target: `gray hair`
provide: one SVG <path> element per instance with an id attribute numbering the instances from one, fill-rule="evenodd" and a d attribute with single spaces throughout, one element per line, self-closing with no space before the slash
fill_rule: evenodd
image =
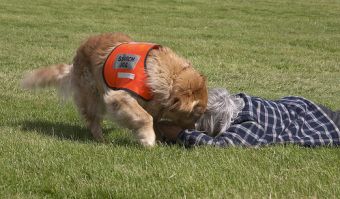
<path id="1" fill-rule="evenodd" d="M 201 118 L 195 123 L 196 130 L 205 131 L 207 135 L 215 136 L 227 130 L 230 126 L 232 122 L 243 108 L 244 106 L 244 101 L 240 98 L 236 96 L 230 94 L 226 89 L 222 88 L 212 88 L 214 89 L 209 89 L 208 94 L 208 100 L 207 109 Z"/>

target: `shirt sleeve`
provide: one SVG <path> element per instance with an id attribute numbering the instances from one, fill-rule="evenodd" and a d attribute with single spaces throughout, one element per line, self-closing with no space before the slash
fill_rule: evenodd
<path id="1" fill-rule="evenodd" d="M 239 146 L 244 146 L 248 147 L 257 146 L 264 144 L 267 144 L 267 140 L 263 139 L 264 135 L 264 129 L 258 124 L 252 121 L 248 121 L 240 124 L 233 125 L 225 132 L 221 133 L 215 137 L 207 136 L 204 131 L 189 130 L 187 129 L 183 131 L 179 134 L 177 138 L 178 142 L 188 147 L 197 146 L 202 146 L 202 145 L 218 147 Z"/>

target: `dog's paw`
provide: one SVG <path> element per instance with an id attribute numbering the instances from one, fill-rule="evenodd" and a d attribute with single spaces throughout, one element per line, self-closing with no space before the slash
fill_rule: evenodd
<path id="1" fill-rule="evenodd" d="M 139 142 L 145 147 L 151 147 L 155 146 L 156 142 L 155 139 L 139 139 Z"/>
<path id="2" fill-rule="evenodd" d="M 142 145 L 146 147 L 151 147 L 155 146 L 156 142 L 156 136 L 154 132 L 152 127 L 148 128 L 144 128 L 137 131 L 137 138 L 138 140 L 141 144 Z"/>

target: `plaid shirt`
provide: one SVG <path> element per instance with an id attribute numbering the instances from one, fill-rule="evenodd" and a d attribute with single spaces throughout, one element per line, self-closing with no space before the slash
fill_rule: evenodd
<path id="1" fill-rule="evenodd" d="M 340 131 L 331 119 L 317 105 L 310 101 L 300 97 L 285 97 L 276 101 L 272 101 L 250 96 L 241 93 L 236 95 L 245 101 L 245 106 L 232 123 L 230 127 L 225 132 L 221 133 L 215 137 L 211 137 L 201 132 L 193 130 L 184 130 L 178 136 L 179 142 L 187 146 L 206 145 L 210 145 L 219 147 L 236 146 L 256 147 L 265 145 L 276 144 L 297 144 L 305 146 L 340 145 Z"/>

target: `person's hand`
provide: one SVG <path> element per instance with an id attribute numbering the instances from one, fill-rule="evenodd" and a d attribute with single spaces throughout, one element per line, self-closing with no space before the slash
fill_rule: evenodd
<path id="1" fill-rule="evenodd" d="M 166 121 L 161 121 L 156 124 L 157 132 L 164 138 L 166 139 L 162 141 L 176 141 L 178 135 L 183 129 L 177 126 L 170 122 Z"/>

